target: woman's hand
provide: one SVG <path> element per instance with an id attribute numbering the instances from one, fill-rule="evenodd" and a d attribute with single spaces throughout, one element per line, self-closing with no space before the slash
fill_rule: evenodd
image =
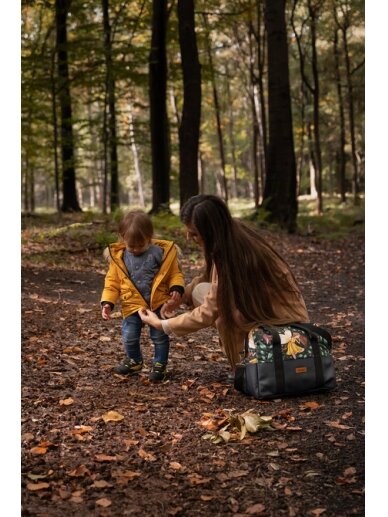
<path id="1" fill-rule="evenodd" d="M 155 313 L 148 309 L 142 308 L 138 311 L 138 313 L 143 322 L 150 325 L 159 330 L 163 330 L 162 324 L 161 321 Z"/>

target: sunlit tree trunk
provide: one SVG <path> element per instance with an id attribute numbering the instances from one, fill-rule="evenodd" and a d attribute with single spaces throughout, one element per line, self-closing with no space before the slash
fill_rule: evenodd
<path id="1" fill-rule="evenodd" d="M 135 136 L 135 129 L 133 119 L 132 106 L 130 102 L 128 104 L 129 130 L 130 132 L 130 142 L 132 154 L 133 156 L 134 166 L 138 188 L 138 192 L 139 202 L 140 206 L 144 208 L 145 205 L 144 192 L 141 172 L 140 168 L 140 164 L 138 152 Z"/>

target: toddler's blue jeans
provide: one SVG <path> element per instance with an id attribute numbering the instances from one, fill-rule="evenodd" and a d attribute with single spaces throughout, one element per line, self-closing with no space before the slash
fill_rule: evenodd
<path id="1" fill-rule="evenodd" d="M 138 362 L 143 360 L 140 344 L 140 339 L 142 326 L 143 322 L 137 312 L 129 316 L 123 320 L 122 331 L 122 336 L 125 352 L 128 357 Z M 154 357 L 153 362 L 159 362 L 165 364 L 168 362 L 169 346 L 169 336 L 162 331 L 150 326 L 149 329 L 150 337 L 154 345 Z M 156 313 L 160 318 L 160 309 Z"/>

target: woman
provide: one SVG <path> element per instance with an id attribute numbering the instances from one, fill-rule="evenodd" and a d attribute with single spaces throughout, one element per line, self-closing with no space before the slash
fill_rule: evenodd
<path id="1" fill-rule="evenodd" d="M 222 346 L 233 369 L 240 360 L 240 353 L 244 348 L 244 339 L 248 331 L 257 324 L 274 325 L 283 325 L 293 322 L 309 322 L 307 310 L 295 278 L 286 263 L 272 247 L 264 241 L 260 232 L 237 220 L 233 219 L 226 204 L 218 197 L 211 195 L 198 195 L 189 199 L 181 209 L 181 219 L 187 230 L 187 235 L 204 249 L 206 268 L 205 274 L 196 278 L 186 287 L 181 302 L 194 305 L 196 291 L 203 287 L 202 282 L 210 280 L 211 284 L 202 304 L 191 311 L 163 321 L 154 313 L 145 309 L 139 311 L 142 320 L 148 324 L 167 333 L 182 336 L 210 326 L 214 324 L 218 331 Z M 168 301 L 161 314 L 169 315 L 174 306 L 174 302 Z"/>

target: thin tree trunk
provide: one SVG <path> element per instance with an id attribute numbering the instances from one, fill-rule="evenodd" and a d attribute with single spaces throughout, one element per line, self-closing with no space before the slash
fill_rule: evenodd
<path id="1" fill-rule="evenodd" d="M 258 35 L 257 44 L 258 66 L 258 76 L 257 81 L 260 107 L 259 111 L 261 130 L 261 143 L 263 159 L 262 158 L 263 165 L 261 168 L 261 185 L 263 186 L 265 182 L 265 178 L 268 168 L 268 134 L 266 109 L 264 87 L 264 73 L 265 61 L 266 39 L 265 26 L 262 14 L 263 4 L 262 0 L 257 0 L 258 24 Z"/>
<path id="2" fill-rule="evenodd" d="M 342 27 L 342 35 L 346 69 L 347 93 L 348 91 L 347 99 L 348 103 L 349 121 L 350 133 L 351 151 L 353 171 L 352 186 L 352 192 L 355 206 L 359 201 L 358 197 L 359 193 L 358 164 L 357 160 L 356 143 L 355 131 L 354 112 L 353 86 L 352 82 L 349 51 L 348 46 L 347 32 L 348 26 L 346 25 Z"/>
<path id="3" fill-rule="evenodd" d="M 206 13 L 203 15 L 206 31 L 206 49 L 210 68 L 214 105 L 216 119 L 220 158 L 220 173 L 223 189 L 223 195 L 225 202 L 228 202 L 228 188 L 226 174 L 226 164 L 222 130 L 220 108 L 217 88 L 215 78 L 215 72 L 213 62 L 208 23 Z"/>
<path id="4" fill-rule="evenodd" d="M 107 113 L 108 109 L 107 98 L 107 92 L 105 92 L 104 100 L 103 113 L 103 129 L 102 127 L 103 135 L 103 179 L 102 206 L 102 210 L 103 214 L 107 214 L 108 187 L 108 173 L 109 175 L 108 166 L 108 144 L 109 137 L 108 130 L 108 117 Z"/>
<path id="5" fill-rule="evenodd" d="M 162 210 L 169 210 L 170 196 L 170 144 L 168 119 L 166 102 L 167 88 L 166 30 L 167 24 L 167 0 L 153 0 L 151 49 L 149 59 L 149 84 L 150 106 L 151 143 L 152 153 L 152 204 L 151 213 L 156 213 Z"/>
<path id="6" fill-rule="evenodd" d="M 227 72 L 226 77 L 227 95 L 229 111 L 229 122 L 228 126 L 229 130 L 229 137 L 231 153 L 232 161 L 233 178 L 232 191 L 233 198 L 237 198 L 238 193 L 237 188 L 237 171 L 236 148 L 234 134 L 234 124 L 233 103 L 230 86 L 230 77 L 228 71 L 228 67 L 225 68 Z"/>
<path id="7" fill-rule="evenodd" d="M 119 183 L 118 158 L 117 151 L 116 116 L 115 83 L 112 55 L 112 43 L 110 22 L 109 15 L 109 0 L 102 0 L 104 39 L 104 46 L 106 66 L 106 83 L 108 100 L 109 112 L 108 126 L 109 130 L 110 175 L 111 182 L 110 195 L 110 207 L 111 213 L 120 206 Z"/>
<path id="8" fill-rule="evenodd" d="M 249 37 L 249 66 L 250 88 L 250 102 L 252 126 L 252 160 L 254 175 L 254 199 L 255 209 L 258 210 L 259 206 L 260 191 L 259 190 L 259 175 L 258 152 L 259 130 L 259 121 L 256 104 L 255 87 L 256 80 L 255 73 L 255 62 L 252 44 L 252 37 L 253 31 L 252 24 L 250 24 Z"/>
<path id="9" fill-rule="evenodd" d="M 71 99 L 67 52 L 67 18 L 69 7 L 69 0 L 56 0 L 56 32 L 58 64 L 58 94 L 61 110 L 61 140 L 62 162 L 63 197 L 61 211 L 65 212 L 82 211 L 78 202 L 76 188 L 76 182 L 73 135 Z"/>
<path id="10" fill-rule="evenodd" d="M 201 111 L 201 72 L 196 41 L 194 11 L 194 0 L 178 0 L 179 41 L 180 45 L 182 64 L 184 93 L 182 117 L 179 129 L 179 155 L 180 159 L 179 172 L 180 202 L 181 207 L 191 197 L 198 194 L 199 189 L 198 182 L 198 157 Z"/>
<path id="11" fill-rule="evenodd" d="M 145 207 L 144 192 L 140 167 L 139 157 L 136 143 L 134 127 L 133 119 L 132 106 L 130 102 L 128 104 L 129 132 L 130 130 L 130 144 L 134 162 L 134 166 L 138 188 L 138 192 L 139 202 L 140 206 L 144 208 Z"/>
<path id="12" fill-rule="evenodd" d="M 58 131 L 57 110 L 56 103 L 57 105 L 56 94 L 55 67 L 55 52 L 53 52 L 50 72 L 51 82 L 52 106 L 53 128 L 53 141 L 54 163 L 54 172 L 55 188 L 56 204 L 57 212 L 60 213 L 60 203 L 59 180 L 59 171 L 58 148 Z"/>
<path id="13" fill-rule="evenodd" d="M 345 137 L 345 114 L 341 80 L 339 55 L 338 40 L 338 30 L 337 27 L 334 31 L 334 47 L 335 69 L 335 76 L 337 89 L 338 101 L 339 119 L 340 125 L 338 151 L 337 149 L 338 157 L 338 184 L 341 202 L 344 203 L 346 200 L 346 161 L 345 146 L 346 142 Z"/>
<path id="14" fill-rule="evenodd" d="M 319 100 L 320 92 L 319 81 L 318 66 L 316 42 L 317 41 L 316 30 L 316 22 L 318 14 L 316 7 L 311 4 L 311 0 L 308 0 L 308 5 L 310 20 L 311 39 L 312 51 L 312 71 L 314 87 L 313 96 L 314 118 L 314 138 L 316 161 L 316 186 L 318 197 L 318 212 L 319 214 L 323 213 L 322 182 L 322 157 L 320 137 L 320 121 Z"/>

